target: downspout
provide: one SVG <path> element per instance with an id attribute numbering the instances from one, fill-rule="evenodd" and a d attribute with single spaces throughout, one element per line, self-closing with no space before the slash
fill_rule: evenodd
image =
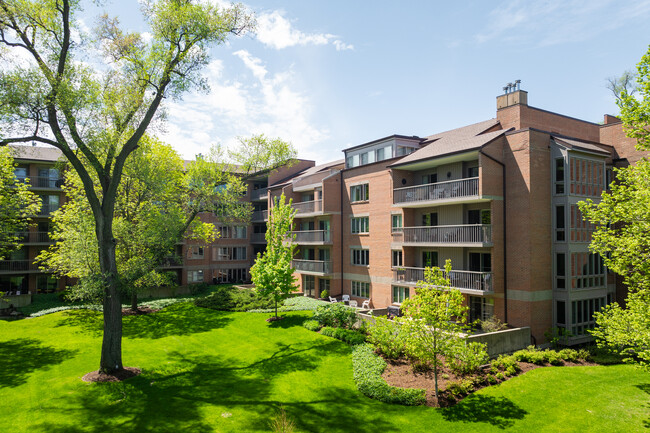
<path id="1" fill-rule="evenodd" d="M 504 289 L 504 322 L 508 323 L 508 313 L 507 268 L 507 230 L 506 195 L 506 172 L 504 163 L 497 160 L 484 152 L 480 148 L 479 153 L 484 156 L 500 165 L 502 168 L 502 193 L 503 197 L 502 201 L 503 211 L 503 258 L 504 268 L 503 272 L 504 276 L 504 281 L 503 285 Z"/>
<path id="2" fill-rule="evenodd" d="M 343 196 L 344 192 L 343 183 L 342 171 L 343 170 L 339 171 L 340 181 L 340 294 L 343 295 L 344 272 L 343 247 L 343 226 L 344 228 L 343 219 Z"/>

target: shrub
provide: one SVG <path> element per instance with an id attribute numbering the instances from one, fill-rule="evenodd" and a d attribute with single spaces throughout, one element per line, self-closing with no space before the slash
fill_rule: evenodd
<path id="1" fill-rule="evenodd" d="M 497 379 L 493 375 L 489 374 L 486 379 L 489 384 L 494 384 L 498 383 Z"/>
<path id="2" fill-rule="evenodd" d="M 462 379 L 464 380 L 455 381 L 448 383 L 446 388 L 447 392 L 457 399 L 467 394 L 468 394 L 474 390 L 474 381 L 470 379 Z"/>
<path id="3" fill-rule="evenodd" d="M 322 292 L 321 290 L 320 297 L 323 298 L 328 298 L 329 294 L 328 290 L 323 290 Z"/>
<path id="4" fill-rule="evenodd" d="M 386 362 L 380 357 L 374 353 L 373 346 L 369 344 L 361 344 L 354 347 L 352 354 L 353 373 L 355 382 L 360 392 L 369 397 L 385 403 L 406 405 L 411 406 L 424 404 L 426 400 L 424 389 L 412 389 L 389 386 L 381 376 L 386 366 Z"/>
<path id="5" fill-rule="evenodd" d="M 578 350 L 577 351 L 577 355 L 578 359 L 585 360 L 583 361 L 588 361 L 592 360 L 592 356 L 591 352 L 587 349 L 580 349 Z"/>
<path id="6" fill-rule="evenodd" d="M 496 332 L 502 330 L 508 329 L 508 324 L 500 321 L 497 317 L 494 315 L 485 320 L 479 321 L 480 325 L 482 331 L 487 332 Z"/>
<path id="7" fill-rule="evenodd" d="M 277 413 L 271 420 L 269 424 L 272 432 L 277 433 L 293 433 L 295 430 L 295 423 L 291 418 L 287 416 L 286 412 L 281 405 Z"/>
<path id="8" fill-rule="evenodd" d="M 506 375 L 510 376 L 514 376 L 518 374 L 516 373 L 521 370 L 520 369 L 518 365 L 517 367 L 512 366 L 508 366 L 505 371 Z"/>
<path id="9" fill-rule="evenodd" d="M 397 322 L 381 317 L 377 317 L 375 323 L 368 328 L 368 340 L 375 345 L 380 352 L 386 357 L 390 359 L 396 359 L 403 355 L 405 351 L 405 345 L 406 343 L 404 337 L 400 332 L 400 326 Z"/>
<path id="10" fill-rule="evenodd" d="M 510 369 L 514 370 L 516 374 L 516 372 L 520 371 L 520 367 L 519 364 L 513 355 L 500 355 L 498 358 L 491 361 L 492 366 L 491 370 L 495 375 L 499 370 L 504 371 Z"/>
<path id="11" fill-rule="evenodd" d="M 572 362 L 577 362 L 579 358 L 578 353 L 575 349 L 563 349 L 558 352 L 559 356 L 565 361 Z"/>
<path id="12" fill-rule="evenodd" d="M 209 291 L 209 290 L 212 286 L 208 283 L 203 282 L 201 283 L 190 284 L 189 286 L 189 290 L 191 295 L 196 295 L 205 293 Z"/>
<path id="13" fill-rule="evenodd" d="M 357 317 L 356 310 L 346 306 L 342 303 L 330 303 L 318 306 L 314 312 L 313 319 L 318 321 L 321 325 L 326 326 L 346 328 L 350 328 L 358 321 Z"/>
<path id="14" fill-rule="evenodd" d="M 458 345 L 448 357 L 447 355 L 447 363 L 450 369 L 455 373 L 459 375 L 463 375 L 470 374 L 478 370 L 480 366 L 487 362 L 488 358 L 485 344 L 474 342 Z"/>
<path id="15" fill-rule="evenodd" d="M 503 373 L 500 372 L 496 374 L 496 379 L 501 380 L 501 381 L 505 380 L 505 375 L 504 377 Z"/>
<path id="16" fill-rule="evenodd" d="M 351 345 L 356 345 L 360 344 L 365 343 L 365 336 L 358 332 L 353 330 L 339 328 L 325 327 L 321 329 L 321 334 L 338 339 L 347 343 Z"/>
<path id="17" fill-rule="evenodd" d="M 441 376 L 441 378 L 445 380 L 449 380 L 450 378 L 449 374 L 443 373 Z"/>
<path id="18" fill-rule="evenodd" d="M 307 329 L 311 331 L 317 331 L 320 329 L 320 325 L 317 321 L 313 320 L 308 320 L 304 322 L 303 321 L 303 326 Z"/>
<path id="19" fill-rule="evenodd" d="M 269 296 L 262 296 L 252 289 L 239 289 L 232 286 L 217 286 L 215 290 L 210 294 L 204 297 L 198 298 L 194 301 L 196 306 L 223 311 L 246 311 L 252 309 L 264 309 L 273 307 L 273 299 Z"/>

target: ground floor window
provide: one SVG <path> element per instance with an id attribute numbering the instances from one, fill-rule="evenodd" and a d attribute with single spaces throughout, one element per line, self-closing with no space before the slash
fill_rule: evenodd
<path id="1" fill-rule="evenodd" d="M 470 305 L 469 318 L 470 322 L 474 322 L 476 320 L 486 320 L 494 315 L 494 299 L 482 297 L 471 296 L 469 297 Z"/>
<path id="2" fill-rule="evenodd" d="M 593 314 L 605 306 L 606 298 L 602 297 L 603 298 L 596 298 L 573 301 L 571 303 L 571 336 L 578 336 L 589 335 L 587 331 L 595 328 L 595 321 L 593 317 Z"/>
<path id="3" fill-rule="evenodd" d="M 351 292 L 352 296 L 363 298 L 370 298 L 370 283 L 357 281 L 352 281 L 352 290 Z"/>
<path id="4" fill-rule="evenodd" d="M 314 296 L 315 286 L 315 277 L 312 275 L 304 275 L 303 278 L 303 291 L 305 296 L 313 297 Z"/>
<path id="5" fill-rule="evenodd" d="M 213 283 L 242 283 L 250 280 L 248 269 L 244 268 L 236 268 L 232 269 L 218 269 L 214 271 L 213 276 Z"/>
<path id="6" fill-rule="evenodd" d="M 19 291 L 22 295 L 28 293 L 28 280 L 26 276 L 2 276 L 0 279 L 0 291 L 5 292 L 8 294 L 18 294 Z"/>
<path id="7" fill-rule="evenodd" d="M 188 271 L 188 283 L 194 283 L 203 282 L 204 280 L 203 274 L 203 270 L 194 270 L 192 271 Z"/>
<path id="8" fill-rule="evenodd" d="M 392 302 L 395 303 L 402 303 L 405 299 L 409 298 L 410 289 L 407 287 L 393 286 L 392 289 Z"/>
<path id="9" fill-rule="evenodd" d="M 331 294 L 331 280 L 329 279 L 319 279 L 319 294 L 322 298 L 322 294 L 325 290 L 326 291 Z"/>
<path id="10" fill-rule="evenodd" d="M 39 275 L 37 279 L 37 293 L 51 293 L 56 291 L 58 284 L 58 280 L 51 275 Z"/>

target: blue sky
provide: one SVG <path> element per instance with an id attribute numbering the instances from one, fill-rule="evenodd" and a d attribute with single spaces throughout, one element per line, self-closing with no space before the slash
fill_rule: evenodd
<path id="1" fill-rule="evenodd" d="M 612 96 L 605 86 L 605 79 L 634 68 L 650 45 L 650 0 L 628 1 L 601 0 L 489 1 L 442 2 L 434 1 L 249 1 L 245 3 L 258 17 L 258 33 L 231 39 L 228 44 L 212 49 L 212 62 L 205 71 L 213 91 L 209 94 L 188 94 L 182 102 L 169 104 L 166 131 L 160 135 L 188 159 L 215 143 L 234 145 L 236 137 L 262 133 L 292 142 L 302 158 L 314 159 L 319 163 L 342 158 L 342 149 L 393 134 L 423 136 L 495 117 L 496 99 L 505 84 L 519 78 L 532 106 L 595 122 L 602 121 L 603 114 L 618 112 Z M 135 1 L 106 2 L 101 9 L 119 17 L 127 29 L 146 32 Z M 86 8 L 84 20 L 90 26 L 98 8 Z"/>

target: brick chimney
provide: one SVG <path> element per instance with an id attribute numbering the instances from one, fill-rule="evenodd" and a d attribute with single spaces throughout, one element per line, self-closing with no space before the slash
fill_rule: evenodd
<path id="1" fill-rule="evenodd" d="M 619 118 L 608 114 L 605 114 L 604 117 L 604 124 L 606 125 L 615 123 L 619 123 L 622 121 Z"/>
<path id="2" fill-rule="evenodd" d="M 519 104 L 523 105 L 527 105 L 527 96 L 528 92 L 521 90 L 514 91 L 497 96 L 497 110 L 505 108 L 511 106 Z"/>

